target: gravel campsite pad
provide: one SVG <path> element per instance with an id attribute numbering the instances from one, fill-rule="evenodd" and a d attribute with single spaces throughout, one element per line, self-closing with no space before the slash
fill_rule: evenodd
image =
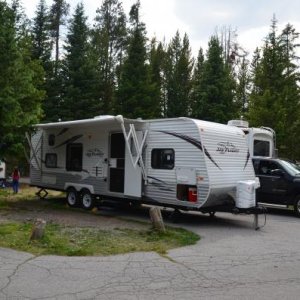
<path id="1" fill-rule="evenodd" d="M 116 211 L 108 207 L 96 209 L 88 212 L 78 209 L 69 208 L 65 202 L 64 195 L 56 192 L 51 192 L 49 198 L 42 200 L 38 199 L 38 197 L 28 199 L 20 201 L 15 201 L 12 193 L 11 197 L 12 202 L 1 204 L 1 198 L 0 201 L 0 223 L 5 223 L 13 221 L 30 222 L 38 218 L 44 219 L 48 223 L 54 223 L 67 226 L 88 227 L 96 227 L 103 230 L 112 230 L 116 228 L 143 229 L 150 229 L 150 224 L 123 219 L 119 218 Z M 21 197 L 32 192 L 33 188 L 24 188 L 18 196 Z M 10 194 L 11 190 L 7 190 L 5 194 Z"/>

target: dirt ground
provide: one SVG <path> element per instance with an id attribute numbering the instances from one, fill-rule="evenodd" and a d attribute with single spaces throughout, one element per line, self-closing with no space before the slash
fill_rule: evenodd
<path id="1" fill-rule="evenodd" d="M 150 220 L 145 219 L 145 223 L 122 217 L 122 210 L 134 209 L 134 208 L 101 206 L 93 209 L 92 211 L 88 211 L 78 208 L 69 208 L 66 202 L 63 194 L 56 192 L 51 192 L 49 196 L 46 199 L 42 200 L 36 196 L 26 200 L 15 200 L 14 195 L 9 196 L 11 199 L 11 203 L 8 199 L 8 205 L 0 208 L 0 223 L 4 223 L 16 221 L 32 222 L 38 218 L 44 219 L 48 223 L 52 223 L 75 227 L 97 227 L 104 230 L 111 230 L 117 228 L 125 228 L 144 229 L 150 227 Z M 23 198 L 22 194 L 27 197 L 37 191 L 37 189 L 22 187 L 18 198 Z"/>

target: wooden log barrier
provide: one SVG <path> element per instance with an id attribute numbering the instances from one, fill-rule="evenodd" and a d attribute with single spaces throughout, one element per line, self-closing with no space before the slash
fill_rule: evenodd
<path id="1" fill-rule="evenodd" d="M 41 239 L 44 235 L 45 225 L 46 227 L 46 221 L 42 219 L 38 218 L 37 218 L 34 223 L 32 229 L 30 239 L 30 241 L 35 240 Z"/>
<path id="2" fill-rule="evenodd" d="M 150 210 L 150 218 L 154 229 L 160 232 L 164 232 L 166 231 L 165 227 L 161 213 L 161 212 L 160 208 L 156 207 L 151 207 Z"/>

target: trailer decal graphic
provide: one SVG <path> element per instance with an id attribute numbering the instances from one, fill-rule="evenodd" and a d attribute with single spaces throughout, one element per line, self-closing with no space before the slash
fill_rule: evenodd
<path id="1" fill-rule="evenodd" d="M 70 129 L 68 128 L 64 128 L 56 135 L 58 136 L 62 135 Z"/>
<path id="2" fill-rule="evenodd" d="M 231 153 L 238 153 L 239 151 L 239 149 L 233 144 L 229 142 L 219 142 L 217 145 L 217 150 L 215 151 L 222 153 L 220 154 Z"/>
<path id="3" fill-rule="evenodd" d="M 249 161 L 250 155 L 250 153 L 248 149 L 246 160 L 245 166 L 244 167 L 244 171 Z"/>
<path id="4" fill-rule="evenodd" d="M 175 190 L 167 187 L 166 186 L 167 184 L 163 181 L 154 177 L 150 176 L 147 177 L 154 180 L 157 182 L 152 182 L 152 185 L 156 186 L 162 190 L 167 191 L 173 191 Z"/>
<path id="5" fill-rule="evenodd" d="M 72 143 L 77 140 L 83 136 L 83 134 L 78 135 L 74 136 L 67 140 L 63 142 L 54 148 L 55 149 L 56 149 L 62 146 L 67 144 Z"/>
<path id="6" fill-rule="evenodd" d="M 85 154 L 86 156 L 90 158 L 91 157 L 102 157 L 104 156 L 104 152 L 101 149 L 97 148 L 90 148 L 92 149 L 88 149 Z"/>
<path id="7" fill-rule="evenodd" d="M 190 143 L 199 149 L 203 152 L 204 152 L 207 157 L 208 157 L 215 166 L 221 170 L 221 169 L 211 156 L 205 147 L 206 146 L 203 146 L 201 142 L 189 136 L 182 134 L 172 132 L 164 131 L 158 131 L 167 134 L 172 135 L 176 137 L 180 138 Z"/>

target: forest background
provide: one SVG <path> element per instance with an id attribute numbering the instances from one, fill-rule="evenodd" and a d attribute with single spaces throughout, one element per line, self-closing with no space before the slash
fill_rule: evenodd
<path id="1" fill-rule="evenodd" d="M 122 115 L 128 118 L 165 118 L 182 116 L 223 123 L 233 119 L 246 119 L 253 127 L 266 126 L 276 130 L 277 147 L 281 156 L 300 160 L 300 118 L 299 67 L 297 53 L 299 45 L 299 35 L 292 24 L 287 24 L 282 31 L 278 30 L 275 15 L 272 19 L 269 32 L 265 38 L 263 45 L 250 56 L 237 41 L 237 32 L 225 27 L 211 34 L 205 53 L 200 47 L 197 57 L 193 57 L 188 35 L 177 32 L 170 42 L 162 41 L 147 36 L 146 27 L 140 15 L 141 2 L 137 1 L 131 8 L 129 15 L 125 15 L 121 0 L 104 0 L 96 12 L 96 17 L 92 26 L 88 25 L 84 5 L 80 2 L 72 12 L 69 3 L 65 0 L 53 0 L 49 8 L 44 0 L 39 1 L 33 19 L 28 19 L 19 1 L 0 1 L 0 157 L 9 160 L 23 159 L 26 146 L 25 132 L 30 131 L 34 123 L 41 122 L 64 121 L 91 118 L 97 115 Z"/>

